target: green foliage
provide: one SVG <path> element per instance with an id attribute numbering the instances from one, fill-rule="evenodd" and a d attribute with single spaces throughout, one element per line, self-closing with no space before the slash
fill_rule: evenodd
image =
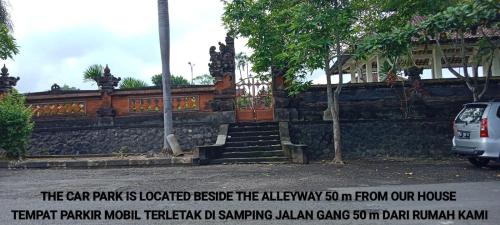
<path id="1" fill-rule="evenodd" d="M 4 24 L 0 24 L 0 59 L 6 60 L 6 59 L 10 58 L 12 59 L 14 55 L 18 54 L 19 52 L 18 47 L 16 44 L 15 39 L 9 32 L 9 31 L 8 27 Z"/>
<path id="2" fill-rule="evenodd" d="M 249 59 L 253 66 L 252 70 L 258 73 L 269 73 L 271 67 L 285 68 L 286 64 L 286 57 L 280 57 L 286 42 L 286 38 L 283 34 L 284 26 L 286 21 L 283 15 L 289 11 L 283 9 L 297 1 L 277 0 L 259 0 L 255 1 L 243 0 L 235 0 L 225 2 L 224 9 L 223 21 L 225 25 L 230 31 L 232 35 L 240 36 L 248 38 L 248 47 L 252 48 L 253 52 Z"/>
<path id="3" fill-rule="evenodd" d="M 12 24 L 10 18 L 10 16 L 7 8 L 7 4 L 6 0 L 0 0 L 0 24 L 3 24 L 7 26 L 7 28 L 11 29 L 12 28 Z"/>
<path id="4" fill-rule="evenodd" d="M 355 6 L 364 12 L 360 15 L 360 27 L 358 31 L 362 36 L 361 37 L 377 33 L 391 32 L 394 27 L 403 27 L 417 16 L 426 16 L 435 14 L 445 9 L 450 6 L 452 6 L 464 1 L 465 0 L 383 0 L 361 0 L 359 1 L 353 1 Z"/>
<path id="5" fill-rule="evenodd" d="M 188 85 L 190 84 L 188 80 L 181 76 L 171 75 L 170 80 L 171 80 L 171 84 L 173 87 L 177 86 Z M 157 74 L 153 76 L 152 76 L 151 80 L 152 80 L 153 85 L 157 87 L 162 87 L 162 74 Z"/>
<path id="6" fill-rule="evenodd" d="M 32 113 L 31 109 L 25 105 L 25 97 L 14 90 L 0 97 L 0 148 L 7 150 L 7 156 L 12 158 L 23 157 L 26 153 L 26 146 L 33 130 Z"/>
<path id="7" fill-rule="evenodd" d="M 98 64 L 95 64 L 91 65 L 85 70 L 83 75 L 85 83 L 86 82 L 93 81 L 97 81 L 97 78 L 102 77 L 104 73 L 104 68 L 102 65 Z"/>
<path id="8" fill-rule="evenodd" d="M 129 77 L 125 77 L 121 82 L 119 87 L 121 88 L 119 89 L 128 89 L 143 88 L 148 86 L 149 85 L 145 82 L 141 80 L 135 78 Z"/>
<path id="9" fill-rule="evenodd" d="M 477 1 L 468 1 L 449 7 L 442 11 L 433 15 L 429 15 L 421 24 L 413 25 L 408 23 L 402 28 L 393 28 L 391 32 L 380 33 L 371 36 L 367 38 L 360 44 L 356 50 L 356 58 L 362 58 L 374 54 L 379 54 L 388 57 L 396 57 L 409 53 L 412 42 L 418 40 L 422 42 L 440 38 L 443 36 L 462 34 L 466 32 L 476 33 L 479 27 L 498 29 L 499 27 L 497 17 L 500 5 L 496 4 L 494 0 L 479 0 Z"/>
<path id="10" fill-rule="evenodd" d="M 243 0 L 225 1 L 225 11 L 223 17 L 224 24 L 234 34 L 248 38 L 248 46 L 254 50 L 250 58 L 254 71 L 262 75 L 269 76 L 272 68 L 286 70 L 287 89 L 291 94 L 301 92 L 312 83 L 307 77 L 316 69 L 322 69 L 326 71 L 326 67 L 330 68 L 332 60 L 344 52 L 345 48 L 351 45 L 355 35 L 354 29 L 359 12 L 353 6 L 350 1 L 316 1 L 310 0 L 306 1 L 296 0 L 257 0 L 253 1 Z M 335 45 L 338 41 L 343 45 L 342 52 L 336 52 Z"/>
<path id="11" fill-rule="evenodd" d="M 252 107 L 252 96 L 248 95 L 243 95 L 245 96 L 240 96 L 237 100 L 237 105 L 239 109 L 251 109 Z"/>
<path id="12" fill-rule="evenodd" d="M 12 29 L 12 25 L 7 7 L 6 0 L 0 0 L 0 59 L 6 60 L 7 58 L 13 59 L 13 56 L 19 53 L 18 46 L 16 45 L 15 38 L 9 33 Z"/>
<path id="13" fill-rule="evenodd" d="M 78 88 L 74 87 L 70 87 L 69 85 L 65 84 L 59 89 L 64 90 L 80 90 Z"/>
<path id="14" fill-rule="evenodd" d="M 173 87 L 177 86 L 188 85 L 190 84 L 188 80 L 187 80 L 183 77 L 182 76 L 178 76 L 172 75 L 170 81 L 171 79 L 171 83 Z"/>
<path id="15" fill-rule="evenodd" d="M 192 79 L 194 84 L 203 85 L 213 85 L 214 83 L 214 79 L 211 75 L 206 74 L 199 76 L 198 76 Z"/>
<path id="16" fill-rule="evenodd" d="M 159 87 L 163 86 L 162 85 L 162 74 L 155 74 L 157 75 L 153 75 L 151 79 L 152 82 L 154 86 Z"/>

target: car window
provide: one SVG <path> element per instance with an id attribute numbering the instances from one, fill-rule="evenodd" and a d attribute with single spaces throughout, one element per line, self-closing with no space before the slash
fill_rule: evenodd
<path id="1" fill-rule="evenodd" d="M 500 105 L 497 110 L 497 117 L 500 118 Z"/>
<path id="2" fill-rule="evenodd" d="M 460 113 L 455 122 L 458 123 L 479 123 L 485 110 L 487 106 L 488 105 L 482 104 L 469 104 L 467 105 L 466 105 L 464 110 Z"/>

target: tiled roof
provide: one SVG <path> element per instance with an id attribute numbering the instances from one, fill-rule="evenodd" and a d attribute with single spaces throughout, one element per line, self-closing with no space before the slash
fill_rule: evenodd
<path id="1" fill-rule="evenodd" d="M 476 32 L 473 33 L 469 32 L 464 33 L 464 38 L 467 39 L 475 39 L 485 37 L 500 37 L 500 32 L 498 29 L 490 28 L 479 27 Z M 417 16 L 413 17 L 410 23 L 413 25 L 418 25 L 425 21 L 428 18 L 424 16 Z M 456 39 L 453 37 L 456 37 L 456 33 L 446 33 L 448 34 L 443 37 L 441 37 L 441 40 L 451 40 Z M 415 42 L 418 39 L 414 39 Z M 431 39 L 432 42 L 435 39 Z M 484 36 L 483 34 L 484 31 Z"/>

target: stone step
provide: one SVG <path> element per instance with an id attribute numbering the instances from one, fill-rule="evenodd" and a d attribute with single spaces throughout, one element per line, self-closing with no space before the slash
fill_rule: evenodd
<path id="1" fill-rule="evenodd" d="M 235 147 L 254 146 L 266 146 L 279 145 L 281 144 L 280 140 L 267 140 L 249 141 L 238 141 L 236 142 L 232 140 L 229 140 L 231 141 L 226 142 L 226 146 L 229 147 Z"/>
<path id="2" fill-rule="evenodd" d="M 278 126 L 278 123 L 276 122 L 240 122 L 238 123 L 234 123 L 230 124 L 230 127 L 234 127 L 247 126 L 260 126 L 273 125 Z"/>
<path id="3" fill-rule="evenodd" d="M 263 131 L 278 130 L 279 127 L 275 125 L 267 125 L 263 126 L 243 126 L 233 127 L 229 127 L 229 133 L 233 132 L 237 132 L 254 131 Z"/>
<path id="4" fill-rule="evenodd" d="M 274 151 L 258 151 L 238 152 L 226 152 L 222 153 L 222 158 L 243 158 L 262 157 L 274 157 L 272 156 L 280 157 L 284 157 L 284 151 L 282 150 L 278 150 Z"/>
<path id="5" fill-rule="evenodd" d="M 228 137 L 228 142 L 232 142 L 247 141 L 251 141 L 268 140 L 278 140 L 279 142 L 280 138 L 279 135 L 265 135 L 257 136 L 259 135 L 254 135 L 252 136 L 232 137 Z"/>
<path id="6" fill-rule="evenodd" d="M 235 164 L 246 163 L 273 163 L 271 164 L 278 163 L 287 163 L 289 158 L 285 157 L 278 157 L 274 156 L 276 157 L 261 157 L 241 158 L 225 158 L 215 159 L 210 161 L 210 164 L 230 164 L 237 163 Z"/>
<path id="7" fill-rule="evenodd" d="M 235 147 L 226 147 L 224 148 L 224 152 L 241 152 L 260 151 L 269 151 L 282 150 L 282 146 L 280 145 L 273 145 L 269 146 L 253 146 Z"/>
<path id="8" fill-rule="evenodd" d="M 212 163 L 211 161 L 211 164 L 220 164 L 224 165 L 235 164 L 286 164 L 290 163 L 287 161 L 261 161 L 259 162 L 218 162 Z"/>
<path id="9" fill-rule="evenodd" d="M 275 135 L 279 135 L 279 131 L 276 129 L 277 130 L 259 131 L 250 131 L 228 132 L 228 136 L 233 137 L 238 137 L 257 136 L 264 136 Z"/>

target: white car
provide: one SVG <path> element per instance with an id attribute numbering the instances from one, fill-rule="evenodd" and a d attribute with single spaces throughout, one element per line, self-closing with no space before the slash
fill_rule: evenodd
<path id="1" fill-rule="evenodd" d="M 500 101 L 492 101 L 490 102 L 480 102 L 465 104 L 464 107 L 457 116 L 454 121 L 454 132 L 452 152 L 461 156 L 467 157 L 472 164 L 479 167 L 486 166 L 490 160 L 500 160 Z"/>

